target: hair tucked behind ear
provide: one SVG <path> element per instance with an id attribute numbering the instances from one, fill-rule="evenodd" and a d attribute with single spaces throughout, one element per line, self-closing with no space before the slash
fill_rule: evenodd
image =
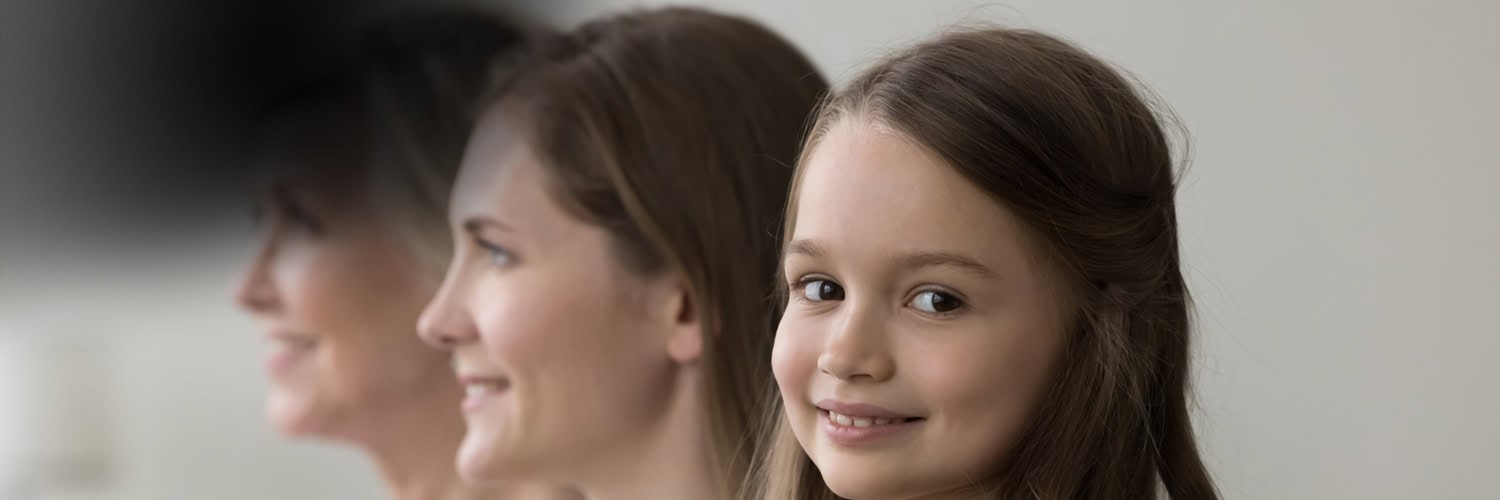
<path id="1" fill-rule="evenodd" d="M 769 365 L 771 330 L 779 319 L 780 305 L 772 300 L 779 252 L 775 234 L 808 117 L 827 86 L 810 61 L 779 35 L 749 20 L 695 9 L 676 8 L 633 12 L 589 23 L 570 33 L 545 40 L 520 77 L 498 90 L 499 107 L 516 129 L 528 131 L 543 164 L 554 197 L 579 218 L 608 230 L 618 262 L 636 273 L 683 272 L 693 288 L 693 310 L 704 327 L 704 414 L 712 468 L 727 497 L 737 496 L 757 449 L 763 395 L 772 392 Z"/>
<path id="2" fill-rule="evenodd" d="M 1188 293 L 1180 270 L 1172 152 L 1159 117 L 1132 84 L 1104 62 L 1055 37 L 1027 30 L 988 28 L 951 32 L 891 57 L 862 74 L 824 104 L 803 155 L 839 120 L 865 120 L 886 126 L 935 152 L 977 187 L 1004 203 L 1024 222 L 1038 247 L 1066 273 L 1064 285 L 1073 305 L 1063 363 L 1052 388 L 1025 434 L 1012 448 L 1006 468 L 974 486 L 994 498 L 1157 498 L 1161 489 L 1172 499 L 1213 499 L 1217 495 L 1198 453 L 1188 415 L 1190 336 Z M 785 416 L 777 413 L 772 445 L 759 470 L 765 499 L 837 499 L 786 427 Z M 796 179 L 786 214 L 796 214 Z M 783 235 L 790 236 L 796 220 L 788 220 Z"/>

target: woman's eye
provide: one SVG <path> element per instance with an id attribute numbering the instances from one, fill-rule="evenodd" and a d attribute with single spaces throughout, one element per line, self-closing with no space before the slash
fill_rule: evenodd
<path id="1" fill-rule="evenodd" d="M 306 229 L 315 234 L 321 233 L 323 229 L 322 221 L 305 210 L 298 209 L 287 213 L 287 221 L 304 229 Z"/>
<path id="2" fill-rule="evenodd" d="M 927 313 L 932 314 L 940 314 L 952 312 L 963 306 L 962 302 L 957 298 L 951 294 L 938 291 L 924 291 L 915 296 L 909 303 L 910 306 Z"/>
<path id="3" fill-rule="evenodd" d="M 279 216 L 289 225 L 296 228 L 304 230 L 311 234 L 316 235 L 322 234 L 325 228 L 323 221 L 311 212 L 299 204 L 292 202 L 283 202 L 277 209 Z"/>
<path id="4" fill-rule="evenodd" d="M 819 302 L 831 300 L 842 300 L 844 297 L 844 290 L 838 285 L 830 281 L 820 279 L 816 280 L 805 281 L 801 286 L 804 297 L 808 300 L 814 302 Z"/>
<path id="5" fill-rule="evenodd" d="M 475 239 L 476 243 L 481 249 L 485 251 L 491 265 L 498 267 L 504 267 L 512 263 L 514 256 L 508 249 L 481 239 Z"/>

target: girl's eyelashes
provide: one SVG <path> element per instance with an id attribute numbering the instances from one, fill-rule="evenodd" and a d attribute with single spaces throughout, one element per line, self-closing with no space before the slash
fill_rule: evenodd
<path id="1" fill-rule="evenodd" d="M 813 302 L 819 302 L 837 300 L 842 300 L 844 297 L 844 289 L 831 281 L 820 279 L 816 279 L 809 282 L 803 286 L 803 293 L 804 297 Z"/>
<path id="2" fill-rule="evenodd" d="M 824 277 L 810 276 L 801 279 L 789 286 L 789 291 L 799 299 L 813 303 L 842 300 L 844 299 L 844 289 L 836 283 Z"/>
<path id="3" fill-rule="evenodd" d="M 964 301 L 955 294 L 947 291 L 931 289 L 920 291 L 907 302 L 908 306 L 926 314 L 938 316 L 951 316 L 965 306 Z"/>
<path id="4" fill-rule="evenodd" d="M 906 300 L 904 305 L 929 316 L 942 317 L 949 317 L 959 313 L 967 307 L 967 301 L 957 292 L 943 288 L 937 288 L 930 285 L 918 290 Z M 846 291 L 843 286 L 826 277 L 814 275 L 809 275 L 789 284 L 789 293 L 794 299 L 813 304 L 846 300 Z"/>

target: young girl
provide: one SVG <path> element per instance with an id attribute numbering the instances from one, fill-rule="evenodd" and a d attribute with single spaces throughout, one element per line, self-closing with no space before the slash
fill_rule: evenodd
<path id="1" fill-rule="evenodd" d="M 632 13 L 596 21 L 547 42 L 518 79 L 503 87 L 475 130 L 455 187 L 449 218 L 457 238 L 455 256 L 442 289 L 422 317 L 421 335 L 431 344 L 452 350 L 458 377 L 469 390 L 463 405 L 469 429 L 458 457 L 460 474 L 477 483 L 514 479 L 569 485 L 592 499 L 719 499 L 736 497 L 756 452 L 759 416 L 773 392 L 767 359 L 779 306 L 774 300 L 778 226 L 805 122 L 826 86 L 809 61 L 781 37 L 747 20 L 690 9 L 669 9 Z"/>
<path id="2" fill-rule="evenodd" d="M 785 410 L 775 414 L 775 442 L 762 471 L 765 499 L 1042 498 L 1146 498 L 1203 499 L 1217 496 L 1197 452 L 1187 410 L 1189 342 L 1188 296 L 1180 270 L 1174 202 L 1173 158 L 1159 119 L 1135 87 L 1107 64 L 1058 38 L 1023 30 L 979 29 L 946 34 L 896 55 L 867 71 L 826 102 L 806 143 L 787 210 L 783 265 L 789 301 L 776 334 L 772 366 Z"/>

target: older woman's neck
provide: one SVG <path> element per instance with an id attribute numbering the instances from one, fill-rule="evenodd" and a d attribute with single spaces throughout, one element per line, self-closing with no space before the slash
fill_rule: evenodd
<path id="1" fill-rule="evenodd" d="M 462 438 L 461 433 L 456 436 L 441 436 L 438 432 L 428 433 L 409 432 L 404 434 L 411 442 L 390 446 L 390 452 L 372 453 L 393 500 L 579 500 L 581 496 L 556 487 L 545 485 L 491 485 L 479 486 L 467 484 L 458 478 L 454 465 L 456 450 Z"/>

